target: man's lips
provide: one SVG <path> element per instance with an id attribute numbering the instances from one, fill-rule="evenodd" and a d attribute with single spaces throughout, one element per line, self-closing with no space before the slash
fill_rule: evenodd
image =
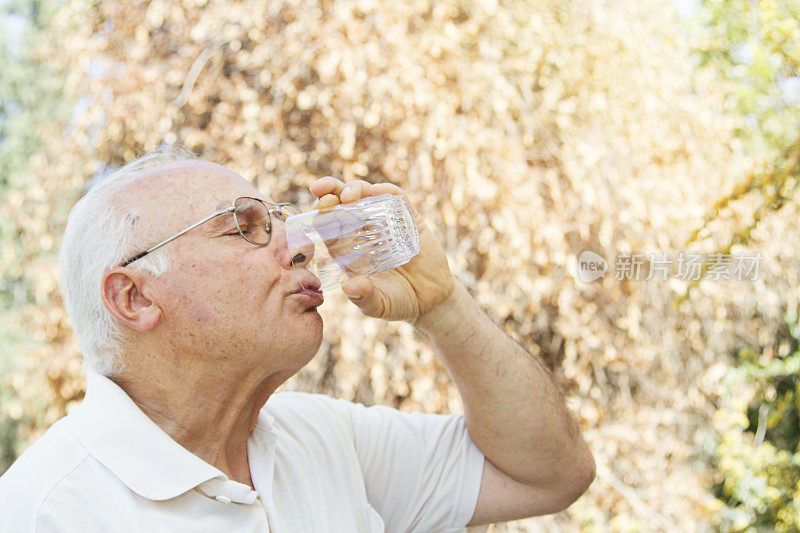
<path id="1" fill-rule="evenodd" d="M 306 289 L 302 289 L 292 294 L 297 295 L 308 302 L 312 307 L 316 307 L 320 305 L 324 302 L 324 297 L 321 291 L 315 290 Z"/>
<path id="2" fill-rule="evenodd" d="M 316 306 L 320 305 L 325 301 L 322 293 L 320 290 L 321 283 L 315 275 L 310 278 L 301 279 L 299 284 L 296 290 L 291 293 L 293 294 L 297 294 L 308 300 L 312 305 Z"/>
<path id="3" fill-rule="evenodd" d="M 319 279 L 315 276 L 311 275 L 310 277 L 305 277 L 299 280 L 298 286 L 294 292 L 299 292 L 305 290 L 316 292 L 320 292 L 321 283 Z"/>

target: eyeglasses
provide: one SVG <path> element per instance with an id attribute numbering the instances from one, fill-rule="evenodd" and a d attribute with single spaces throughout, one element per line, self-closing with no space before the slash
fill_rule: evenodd
<path id="1" fill-rule="evenodd" d="M 126 266 L 150 253 L 204 223 L 220 215 L 228 213 L 233 213 L 237 231 L 246 241 L 259 246 L 264 246 L 269 243 L 271 235 L 271 219 L 273 215 L 277 216 L 281 221 L 285 221 L 289 216 L 300 214 L 300 210 L 294 205 L 290 203 L 278 203 L 266 202 L 260 199 L 251 197 L 237 197 L 232 203 L 231 207 L 215 212 L 146 250 L 123 262 L 121 266 Z M 268 207 L 267 203 L 275 207 Z"/>

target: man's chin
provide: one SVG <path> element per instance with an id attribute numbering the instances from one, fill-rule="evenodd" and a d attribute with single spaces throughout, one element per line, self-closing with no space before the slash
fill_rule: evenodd
<path id="1" fill-rule="evenodd" d="M 304 342 L 302 347 L 298 350 L 298 354 L 304 354 L 301 358 L 301 368 L 313 359 L 319 351 L 322 341 L 322 319 L 317 312 L 315 313 L 318 320 L 318 328 L 312 338 L 311 331 L 306 332 L 310 335 Z"/>

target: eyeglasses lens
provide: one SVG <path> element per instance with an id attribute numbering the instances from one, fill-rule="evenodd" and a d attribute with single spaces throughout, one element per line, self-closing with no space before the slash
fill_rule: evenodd
<path id="1" fill-rule="evenodd" d="M 266 205 L 262 202 L 255 199 L 247 198 L 240 198 L 236 200 L 234 214 L 237 226 L 241 235 L 248 241 L 254 244 L 263 245 L 268 243 L 270 238 L 271 223 L 269 211 Z"/>

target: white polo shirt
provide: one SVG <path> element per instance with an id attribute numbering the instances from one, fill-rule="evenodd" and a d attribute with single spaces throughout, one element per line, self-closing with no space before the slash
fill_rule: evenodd
<path id="1" fill-rule="evenodd" d="M 55 424 L 0 477 L 0 532 L 227 532 L 319 533 L 463 531 L 475 509 L 485 459 L 469 438 L 462 415 L 405 414 L 387 407 L 368 407 L 319 395 L 286 392 L 273 395 L 262 410 L 246 449 L 254 488 L 228 479 L 223 473 L 183 448 L 142 412 L 123 390 L 108 378 L 89 371 L 86 397 L 78 408 Z"/>

